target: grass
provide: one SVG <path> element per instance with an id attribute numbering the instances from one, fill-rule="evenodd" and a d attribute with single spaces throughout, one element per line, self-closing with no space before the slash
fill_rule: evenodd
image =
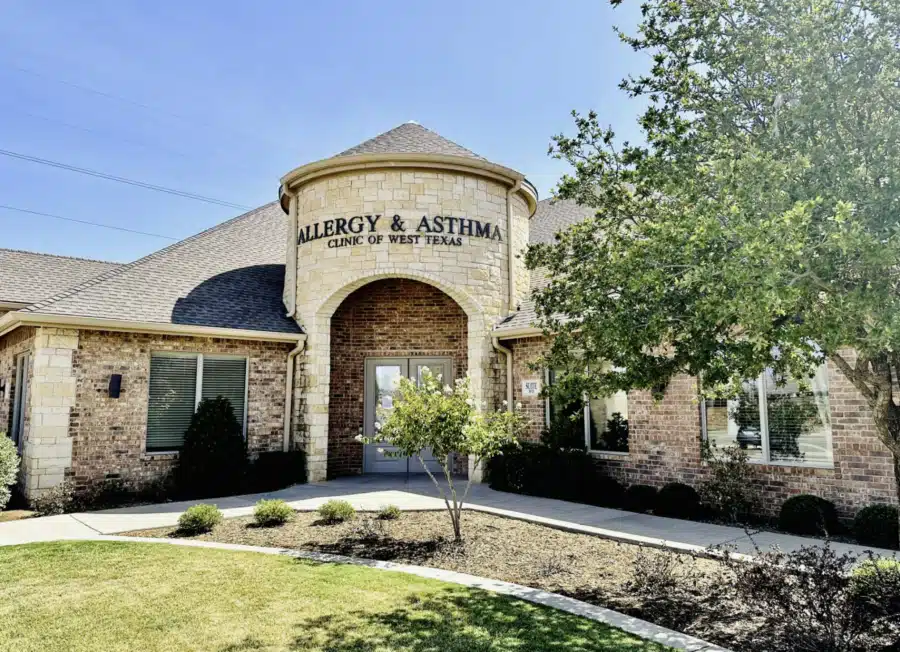
<path id="1" fill-rule="evenodd" d="M 106 542 L 63 542 L 0 548 L 0 650 L 55 652 L 184 650 L 226 652 L 257 651 L 325 651 L 388 652 L 396 650 L 464 652 L 530 650 L 565 651 L 661 652 L 667 650 L 598 623 L 513 599 L 407 575 L 355 567 L 305 562 L 284 557 L 153 544 Z"/>

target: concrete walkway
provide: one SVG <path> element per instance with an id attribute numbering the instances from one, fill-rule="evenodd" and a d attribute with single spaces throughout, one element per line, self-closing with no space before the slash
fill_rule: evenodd
<path id="1" fill-rule="evenodd" d="M 259 498 L 281 498 L 298 510 L 313 510 L 330 498 L 348 499 L 358 510 L 376 510 L 391 503 L 406 511 L 444 509 L 444 502 L 436 497 L 436 491 L 427 476 L 370 475 L 345 478 L 323 483 L 296 486 L 272 493 L 153 505 L 21 520 L 0 524 L 0 546 L 65 539 L 96 539 L 122 532 L 175 525 L 179 516 L 188 506 L 201 502 L 215 503 L 228 517 L 249 515 Z M 740 528 L 680 520 L 554 500 L 493 491 L 486 485 L 473 485 L 467 506 L 472 509 L 623 541 L 697 551 L 716 545 L 733 545 L 739 552 L 753 554 L 756 545 L 763 551 L 776 544 L 784 550 L 794 550 L 817 540 L 764 531 L 750 536 Z M 868 548 L 842 543 L 833 543 L 835 550 L 861 553 Z M 875 549 L 876 553 L 890 556 L 894 552 Z"/>

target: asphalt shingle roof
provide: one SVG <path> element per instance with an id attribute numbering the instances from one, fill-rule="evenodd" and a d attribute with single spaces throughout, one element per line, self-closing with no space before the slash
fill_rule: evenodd
<path id="1" fill-rule="evenodd" d="M 550 198 L 538 202 L 537 209 L 530 223 L 530 244 L 554 243 L 556 234 L 575 224 L 579 223 L 594 214 L 594 210 L 577 204 L 573 201 Z M 522 301 L 518 310 L 499 322 L 495 328 L 496 331 L 512 330 L 534 326 L 537 317 L 533 301 L 530 298 Z M 549 282 L 543 269 L 531 271 L 530 284 L 532 290 L 545 286 Z"/>
<path id="2" fill-rule="evenodd" d="M 286 218 L 277 203 L 270 203 L 127 265 L 122 266 L 26 308 L 29 312 L 120 320 L 165 323 L 290 333 L 299 333 L 302 329 L 291 319 L 286 317 L 282 299 L 285 260 Z"/>
<path id="3" fill-rule="evenodd" d="M 388 131 L 363 142 L 336 155 L 336 157 L 364 154 L 389 154 L 393 153 L 428 154 L 440 154 L 487 160 L 467 149 L 414 122 L 409 122 L 400 125 Z"/>
<path id="4" fill-rule="evenodd" d="M 120 266 L 116 263 L 6 249 L 0 249 L 0 301 L 30 304 L 49 297 Z"/>

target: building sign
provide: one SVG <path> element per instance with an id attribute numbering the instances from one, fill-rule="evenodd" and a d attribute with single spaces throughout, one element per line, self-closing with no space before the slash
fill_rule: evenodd
<path id="1" fill-rule="evenodd" d="M 373 245 L 382 243 L 439 246 L 461 246 L 463 237 L 478 238 L 503 242 L 499 226 L 490 223 L 464 217 L 424 215 L 417 219 L 410 219 L 396 214 L 392 216 L 380 215 L 360 215 L 348 218 L 334 218 L 308 225 L 299 230 L 298 245 L 321 239 L 328 239 L 327 248 L 336 248 L 366 244 Z"/>
<path id="2" fill-rule="evenodd" d="M 538 397 L 541 391 L 541 382 L 537 379 L 526 379 L 522 381 L 522 396 L 525 398 L 531 398 Z"/>

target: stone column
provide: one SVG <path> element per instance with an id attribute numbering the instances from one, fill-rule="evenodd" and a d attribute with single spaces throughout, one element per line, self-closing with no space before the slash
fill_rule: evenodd
<path id="1" fill-rule="evenodd" d="M 72 464 L 72 441 L 69 430 L 70 412 L 75 403 L 76 381 L 73 363 L 73 354 L 78 349 L 79 332 L 75 330 L 48 328 L 38 328 L 34 343 L 30 390 L 27 408 L 30 412 L 29 428 L 24 441 L 22 458 L 25 475 L 25 492 L 27 497 L 34 497 L 62 483 Z"/>

